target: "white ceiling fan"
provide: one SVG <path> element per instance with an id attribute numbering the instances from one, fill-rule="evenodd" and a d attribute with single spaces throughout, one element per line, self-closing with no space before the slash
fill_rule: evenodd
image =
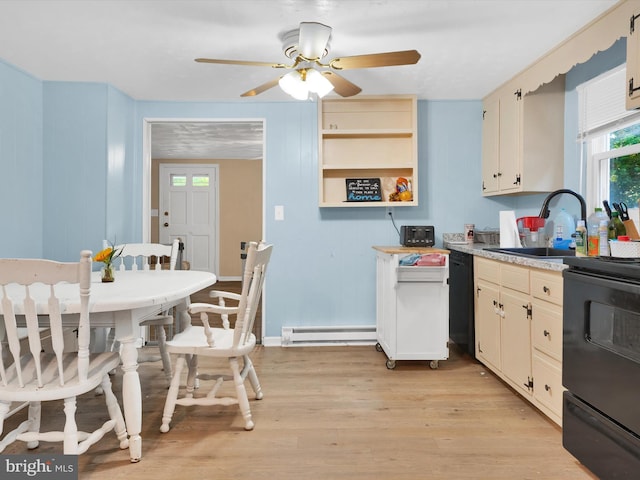
<path id="1" fill-rule="evenodd" d="M 416 64 L 420 58 L 420 52 L 412 50 L 359 55 L 332 59 L 325 63 L 321 61 L 329 53 L 332 28 L 318 22 L 301 22 L 299 28 L 283 34 L 283 53 L 294 62 L 290 64 L 237 60 L 197 58 L 196 62 L 206 63 L 253 66 L 262 66 L 292 71 L 241 94 L 242 97 L 255 96 L 279 84 L 285 92 L 297 99 L 308 99 L 310 92 L 322 97 L 332 90 L 343 97 L 349 97 L 360 93 L 361 88 L 336 73 L 343 70 Z"/>

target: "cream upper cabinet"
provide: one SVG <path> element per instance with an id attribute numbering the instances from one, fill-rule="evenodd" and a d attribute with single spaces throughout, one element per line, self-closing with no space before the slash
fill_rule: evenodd
<path id="1" fill-rule="evenodd" d="M 413 95 L 393 95 L 389 96 L 359 96 L 351 98 L 325 98 L 319 102 L 319 205 L 323 207 L 418 206 L 417 115 L 417 97 Z M 412 200 L 390 201 L 388 196 L 395 191 L 398 178 L 404 178 L 411 184 Z"/>
<path id="2" fill-rule="evenodd" d="M 484 194 L 492 194 L 499 191 L 498 173 L 500 168 L 499 163 L 499 142 L 500 138 L 499 129 L 499 116 L 500 100 L 496 97 L 483 102 L 482 144 L 482 188 Z"/>
<path id="3" fill-rule="evenodd" d="M 630 110 L 640 108 L 640 6 L 629 20 L 627 42 L 626 74 L 627 78 L 627 83 L 626 108 Z"/>
<path id="4" fill-rule="evenodd" d="M 563 187 L 564 155 L 564 76 L 560 75 L 551 82 L 540 87 L 536 90 L 525 94 L 515 85 L 507 85 L 485 98 L 483 103 L 482 190 L 484 196 L 542 192 L 549 192 Z"/>

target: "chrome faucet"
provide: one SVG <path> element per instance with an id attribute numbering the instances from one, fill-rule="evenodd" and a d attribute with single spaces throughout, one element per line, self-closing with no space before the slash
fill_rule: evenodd
<path id="1" fill-rule="evenodd" d="M 586 221 L 587 213 L 586 203 L 583 197 L 579 194 L 569 189 L 561 189 L 553 192 L 548 195 L 543 202 L 542 208 L 538 217 L 546 219 L 550 216 L 549 204 L 550 200 L 556 196 L 564 193 L 569 194 L 575 196 L 579 200 L 581 209 L 581 219 Z"/>

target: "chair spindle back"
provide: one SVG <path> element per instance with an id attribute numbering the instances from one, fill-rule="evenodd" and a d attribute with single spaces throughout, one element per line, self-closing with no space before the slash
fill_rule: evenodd
<path id="1" fill-rule="evenodd" d="M 91 251 L 81 251 L 80 262 L 65 263 L 38 259 L 0 259 L 0 314 L 2 319 L 0 323 L 0 379 L 4 387 L 13 384 L 23 387 L 25 383 L 35 378 L 39 386 L 43 386 L 41 366 L 41 359 L 43 347 L 40 335 L 43 328 L 50 328 L 52 353 L 56 355 L 59 384 L 64 386 L 66 370 L 62 361 L 65 348 L 65 337 L 62 322 L 62 316 L 69 305 L 79 304 L 78 330 L 78 372 L 80 381 L 86 380 L 88 372 L 90 332 L 89 317 L 89 305 L 91 278 Z M 19 359 L 29 353 L 33 358 L 34 371 L 23 371 Z M 29 352 L 24 351 L 21 345 L 22 336 L 21 331 L 23 322 L 26 326 Z M 15 363 L 15 377 L 8 377 L 6 368 Z M 36 303 L 42 304 L 45 299 L 48 306 L 46 311 L 38 311 Z M 2 339 L 2 328 L 6 339 Z"/>

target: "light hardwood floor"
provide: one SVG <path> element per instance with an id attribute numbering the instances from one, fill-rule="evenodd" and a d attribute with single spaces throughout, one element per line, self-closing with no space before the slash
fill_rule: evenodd
<path id="1" fill-rule="evenodd" d="M 110 433 L 79 459 L 80 479 L 138 480 L 183 479 L 257 480 L 350 479 L 428 480 L 433 479 L 513 480 L 530 479 L 596 479 L 562 448 L 561 430 L 478 363 L 452 349 L 450 358 L 433 371 L 423 361 L 399 361 L 395 371 L 385 369 L 385 356 L 372 346 L 350 347 L 258 347 L 254 359 L 264 392 L 264 400 L 254 401 L 249 388 L 255 430 L 244 431 L 237 407 L 178 407 L 169 433 L 158 432 L 166 391 L 158 362 L 139 365 L 143 388 L 143 458 L 139 464 L 129 464 L 128 452 L 118 450 L 115 436 Z M 91 395 L 79 407 L 79 427 L 87 418 L 105 420 L 102 398 Z M 43 410 L 43 423 L 63 425 L 62 411 L 46 406 Z M 36 452 L 61 452 L 59 444 L 42 444 Z M 4 453 L 26 453 L 23 443 L 12 444 Z M 120 392 L 122 374 L 113 376 L 114 391 Z M 22 414 L 7 420 L 11 425 L 18 421 Z"/>

